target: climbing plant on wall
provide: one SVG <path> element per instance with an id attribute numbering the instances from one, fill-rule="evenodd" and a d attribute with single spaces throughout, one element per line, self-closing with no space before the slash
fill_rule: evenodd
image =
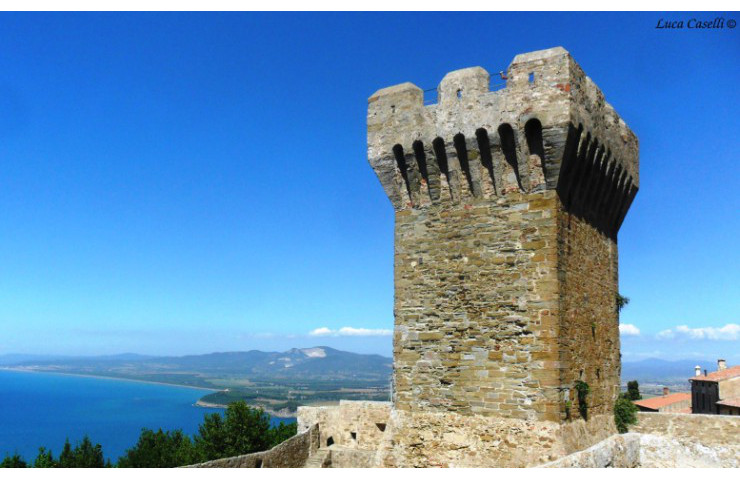
<path id="1" fill-rule="evenodd" d="M 579 380 L 575 382 L 575 389 L 577 393 L 578 403 L 578 409 L 581 416 L 584 420 L 588 420 L 588 410 L 587 397 L 590 391 L 589 385 L 585 382 Z"/>

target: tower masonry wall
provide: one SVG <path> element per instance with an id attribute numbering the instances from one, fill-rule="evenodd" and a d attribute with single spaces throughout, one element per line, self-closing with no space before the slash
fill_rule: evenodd
<path id="1" fill-rule="evenodd" d="M 479 66 L 448 73 L 438 86 L 438 104 L 424 106 L 423 91 L 409 82 L 377 91 L 368 101 L 368 157 L 395 210 L 394 409 L 413 413 L 438 412 L 529 420 L 564 422 L 581 417 L 608 418 L 619 390 L 617 233 L 639 187 L 637 139 L 565 49 L 555 48 L 516 56 L 507 72 L 506 88 L 491 92 L 489 74 Z M 575 387 L 579 381 L 588 384 L 589 394 L 579 399 Z"/>

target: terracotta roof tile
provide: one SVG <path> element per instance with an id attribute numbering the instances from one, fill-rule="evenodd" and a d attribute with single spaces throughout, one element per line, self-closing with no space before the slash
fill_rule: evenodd
<path id="1" fill-rule="evenodd" d="M 712 381 L 716 382 L 740 376 L 740 365 L 731 367 L 721 371 L 717 371 L 709 373 L 705 376 L 704 375 L 692 377 L 688 380 L 708 381 Z"/>
<path id="2" fill-rule="evenodd" d="M 665 396 L 655 397 L 641 400 L 633 401 L 634 404 L 647 408 L 653 409 L 657 409 L 679 402 L 691 400 L 691 393 L 675 393 Z"/>

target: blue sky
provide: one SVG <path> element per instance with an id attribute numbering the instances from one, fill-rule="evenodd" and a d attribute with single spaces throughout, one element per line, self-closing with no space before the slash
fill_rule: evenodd
<path id="1" fill-rule="evenodd" d="M 177 354 L 326 345 L 357 351 L 390 354 L 393 323 L 393 211 L 366 159 L 366 98 L 379 88 L 406 81 L 432 89 L 448 71 L 479 64 L 493 73 L 506 68 L 515 54 L 561 45 L 568 49 L 638 136 L 641 143 L 641 189 L 619 235 L 621 291 L 632 300 L 622 314 L 624 359 L 722 356 L 740 361 L 740 296 L 737 87 L 740 76 L 740 33 L 735 29 L 700 31 L 654 29 L 660 18 L 735 18 L 737 14 L 550 14 L 484 13 L 456 14 L 3 14 L 0 20 L 0 353 L 117 353 Z"/>

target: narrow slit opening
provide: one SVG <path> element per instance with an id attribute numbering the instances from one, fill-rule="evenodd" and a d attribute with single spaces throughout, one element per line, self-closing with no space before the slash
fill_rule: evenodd
<path id="1" fill-rule="evenodd" d="M 499 184 L 497 186 L 494 172 L 490 141 L 487 130 L 483 128 L 478 128 L 475 133 L 481 156 L 481 162 L 486 169 L 490 178 L 493 188 L 494 193 L 498 194 Z"/>
<path id="2" fill-rule="evenodd" d="M 444 145 L 444 141 L 438 136 L 433 142 L 433 147 L 434 151 L 440 171 L 446 176 L 449 182 L 449 171 L 447 158 Z"/>
<path id="3" fill-rule="evenodd" d="M 405 184 L 408 197 L 411 198 L 411 190 L 408 175 L 408 171 L 405 160 L 403 147 L 399 143 L 393 147 L 393 152 L 396 160 L 397 166 L 400 172 Z"/>
<path id="4" fill-rule="evenodd" d="M 501 125 L 498 129 L 499 136 L 501 141 L 501 148 L 507 163 L 512 169 L 515 176 L 516 182 L 520 190 L 523 190 L 519 170 L 517 155 L 516 141 L 513 129 L 509 124 L 506 123 Z"/>
<path id="5" fill-rule="evenodd" d="M 462 170 L 466 180 L 470 194 L 474 194 L 474 190 L 466 144 L 465 137 L 462 133 L 459 133 L 453 137 L 453 142 L 460 164 Z"/>
<path id="6" fill-rule="evenodd" d="M 415 141 L 412 146 L 417 162 L 420 173 L 422 177 L 422 181 L 428 185 L 429 183 L 429 175 L 428 171 L 426 155 L 424 151 L 423 144 L 421 141 Z"/>
<path id="7" fill-rule="evenodd" d="M 534 118 L 528 121 L 525 125 L 525 135 L 527 142 L 529 154 L 538 156 L 542 172 L 543 177 L 547 185 L 552 182 L 548 175 L 548 167 L 545 162 L 544 146 L 542 132 L 542 127 L 541 123 L 538 119 Z"/>

